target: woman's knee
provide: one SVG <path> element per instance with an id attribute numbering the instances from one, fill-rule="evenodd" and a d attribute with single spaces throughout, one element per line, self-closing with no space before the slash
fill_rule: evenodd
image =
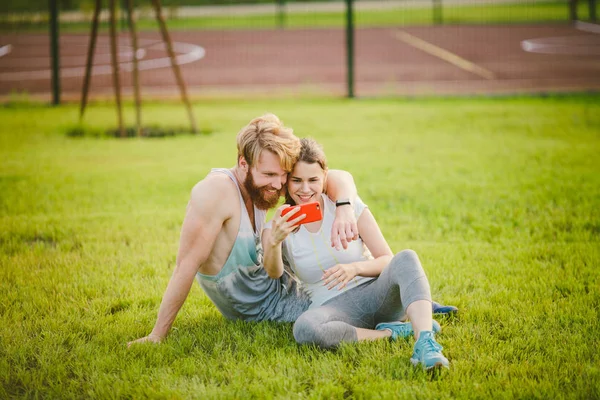
<path id="1" fill-rule="evenodd" d="M 419 264 L 420 266 L 420 261 L 418 255 L 414 250 L 410 249 L 406 249 L 396 254 L 392 260 L 392 264 L 400 265 L 407 264 Z"/>
<path id="2" fill-rule="evenodd" d="M 407 249 L 398 253 L 393 257 L 388 266 L 392 271 L 397 271 L 409 269 L 421 268 L 421 264 L 417 254 L 414 250 Z"/>
<path id="3" fill-rule="evenodd" d="M 315 342 L 317 338 L 320 324 L 316 319 L 317 316 L 313 315 L 309 312 L 301 315 L 293 325 L 293 334 L 295 339 L 297 343 L 302 344 L 310 344 Z"/>
<path id="4" fill-rule="evenodd" d="M 415 251 L 408 249 L 396 254 L 390 263 L 389 266 L 391 276 L 390 279 L 399 282 L 404 282 L 408 279 L 412 280 L 413 278 L 425 275 L 425 273 L 423 269 L 418 256 Z"/>
<path id="5" fill-rule="evenodd" d="M 312 313 L 308 313 L 302 314 L 294 324 L 293 329 L 293 334 L 295 339 L 298 344 L 312 344 L 327 349 L 335 347 L 336 342 L 331 340 L 332 339 L 326 330 L 325 321 L 321 321 L 319 317 L 316 313 Z"/>

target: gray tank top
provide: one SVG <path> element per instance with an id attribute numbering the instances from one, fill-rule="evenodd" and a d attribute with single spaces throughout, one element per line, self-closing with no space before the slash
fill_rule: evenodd
<path id="1" fill-rule="evenodd" d="M 266 320 L 284 322 L 294 322 L 302 312 L 308 309 L 310 302 L 309 296 L 287 272 L 278 279 L 273 279 L 268 276 L 262 264 L 263 255 L 260 237 L 266 216 L 266 211 L 254 208 L 256 232 L 253 228 L 239 188 L 237 180 L 231 171 L 227 169 L 212 169 L 210 173 L 224 173 L 237 185 L 241 213 L 240 224 L 235 242 L 228 258 L 221 270 L 217 275 L 196 274 L 197 280 L 206 294 L 225 317 L 234 320 L 239 319 L 251 321 L 261 321 Z"/>

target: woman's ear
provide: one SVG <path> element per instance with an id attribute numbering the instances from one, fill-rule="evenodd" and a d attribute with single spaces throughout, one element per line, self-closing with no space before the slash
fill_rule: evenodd
<path id="1" fill-rule="evenodd" d="M 327 182 L 328 182 L 327 178 L 328 174 L 326 169 L 324 172 L 323 185 L 323 193 L 327 194 Z"/>

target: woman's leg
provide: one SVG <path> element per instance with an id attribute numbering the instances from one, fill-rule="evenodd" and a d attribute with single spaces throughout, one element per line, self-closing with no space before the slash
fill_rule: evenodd
<path id="1" fill-rule="evenodd" d="M 358 340 L 357 332 L 355 327 L 349 323 L 349 317 L 343 311 L 333 307 L 321 306 L 321 307 L 310 309 L 303 313 L 294 324 L 293 329 L 294 337 L 299 344 L 313 344 L 323 348 L 332 348 L 338 345 L 342 342 L 354 342 Z"/>
<path id="2" fill-rule="evenodd" d="M 431 302 L 426 300 L 418 300 L 411 303 L 408 307 L 406 311 L 408 317 L 412 324 L 415 339 L 418 339 L 419 335 L 421 331 L 433 331 L 433 326 L 432 313 Z"/>
<path id="3" fill-rule="evenodd" d="M 321 307 L 309 310 L 300 316 L 294 326 L 294 336 L 298 343 L 312 343 L 324 348 L 334 347 L 344 341 L 373 340 L 386 336 L 380 335 L 372 329 L 377 323 L 395 321 L 403 318 L 405 309 L 413 324 L 416 341 L 411 362 L 415 365 L 421 365 L 427 369 L 440 366 L 448 367 L 448 361 L 441 352 L 442 348 L 434 339 L 430 290 L 429 284 L 416 253 L 411 250 L 405 250 L 394 257 L 378 278 L 355 288 L 350 289 L 328 301 Z M 407 329 L 399 329 L 395 334 L 405 336 Z M 385 329 L 395 329 L 392 324 L 386 324 Z"/>
<path id="4" fill-rule="evenodd" d="M 401 307 L 406 308 L 406 313 L 411 321 L 416 341 L 411 359 L 411 363 L 416 366 L 421 366 L 426 369 L 441 367 L 449 367 L 449 363 L 442 353 L 442 347 L 436 342 L 433 330 L 432 309 L 430 290 L 428 281 L 416 253 L 411 250 L 405 250 L 395 256 L 377 280 L 379 285 L 372 285 L 371 289 L 381 289 L 377 292 L 386 293 L 377 299 L 382 302 L 378 317 L 394 316 L 394 308 L 399 306 L 396 302 L 399 297 Z"/>
<path id="5" fill-rule="evenodd" d="M 432 330 L 432 316 L 431 295 L 428 281 L 417 254 L 411 250 L 404 250 L 396 255 L 369 289 L 373 292 L 371 297 L 377 308 L 375 316 L 375 322 L 387 322 L 402 319 L 397 317 L 399 311 L 407 314 L 412 324 L 416 339 L 421 330 Z"/>
<path id="6" fill-rule="evenodd" d="M 306 311 L 299 317 L 294 326 L 294 335 L 298 343 L 313 343 L 325 348 L 334 347 L 343 341 L 374 340 L 390 336 L 389 330 L 379 331 L 374 330 L 376 323 L 383 322 L 398 321 L 404 317 L 406 313 L 411 320 L 416 338 L 421 330 L 432 330 L 431 305 L 431 297 L 428 282 L 417 255 L 413 250 L 405 250 L 395 256 L 379 277 L 358 287 L 350 289 L 330 300 L 321 307 Z"/>

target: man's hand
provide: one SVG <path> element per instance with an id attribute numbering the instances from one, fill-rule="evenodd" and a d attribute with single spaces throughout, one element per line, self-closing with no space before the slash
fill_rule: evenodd
<path id="1" fill-rule="evenodd" d="M 356 218 L 354 212 L 354 208 L 350 205 L 343 205 L 336 208 L 336 213 L 332 228 L 331 237 L 331 246 L 336 248 L 336 250 L 347 249 L 348 243 L 353 240 L 357 240 L 359 236 Z"/>
<path id="2" fill-rule="evenodd" d="M 322 279 L 324 279 L 324 285 L 327 285 L 329 290 L 339 285 L 338 290 L 340 290 L 347 286 L 348 282 L 358 275 L 358 267 L 354 264 L 338 264 L 324 271 Z"/>
<path id="3" fill-rule="evenodd" d="M 159 343 L 163 340 L 162 339 L 156 335 L 150 334 L 150 335 L 143 337 L 133 341 L 127 343 L 127 347 L 129 348 L 132 344 L 143 343 L 148 343 L 146 342 L 155 343 Z"/>

